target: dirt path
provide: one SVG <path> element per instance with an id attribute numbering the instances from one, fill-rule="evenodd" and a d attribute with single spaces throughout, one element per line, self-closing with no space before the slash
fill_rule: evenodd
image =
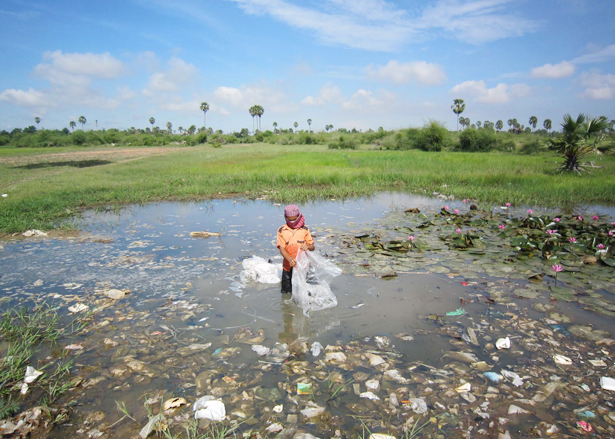
<path id="1" fill-rule="evenodd" d="M 35 163 L 39 163 L 63 161 L 82 161 L 89 160 L 104 159 L 115 162 L 122 162 L 144 157 L 155 155 L 168 154 L 177 150 L 174 148 L 150 147 L 152 148 L 119 148 L 100 150 L 77 151 L 71 152 L 51 153 L 27 156 L 7 157 L 0 158 L 0 164 L 13 165 L 25 165 Z"/>

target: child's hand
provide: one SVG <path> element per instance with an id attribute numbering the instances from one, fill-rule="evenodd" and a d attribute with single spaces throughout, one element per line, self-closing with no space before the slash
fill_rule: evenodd
<path id="1" fill-rule="evenodd" d="M 300 248 L 301 250 L 305 252 L 306 251 L 309 249 L 309 245 L 308 247 L 307 243 L 303 243 Z"/>
<path id="2" fill-rule="evenodd" d="M 289 258 L 288 261 L 290 266 L 292 267 L 296 266 L 296 260 L 292 258 Z"/>

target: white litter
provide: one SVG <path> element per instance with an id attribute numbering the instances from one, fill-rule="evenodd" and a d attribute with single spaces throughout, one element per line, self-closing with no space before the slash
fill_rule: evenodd
<path id="1" fill-rule="evenodd" d="M 380 398 L 372 392 L 368 391 L 360 394 L 360 398 L 364 398 L 377 401 L 381 399 Z"/>
<path id="2" fill-rule="evenodd" d="M 193 409 L 195 413 L 195 419 L 207 419 L 215 421 L 221 421 L 225 419 L 226 415 L 225 406 L 223 402 L 213 396 L 208 395 L 201 398 L 194 403 Z"/>
<path id="3" fill-rule="evenodd" d="M 554 355 L 553 358 L 556 364 L 565 365 L 570 365 L 572 364 L 572 360 L 569 358 L 565 356 L 561 355 Z"/>
<path id="4" fill-rule="evenodd" d="M 311 346 L 310 350 L 312 354 L 314 357 L 318 357 L 323 349 L 323 346 L 318 342 L 314 342 Z"/>
<path id="5" fill-rule="evenodd" d="M 252 350 L 258 354 L 260 356 L 264 356 L 270 353 L 270 348 L 260 345 L 253 345 L 252 348 Z"/>
<path id="6" fill-rule="evenodd" d="M 504 377 L 514 385 L 517 387 L 519 387 L 523 385 L 523 381 L 517 373 L 511 372 L 507 370 L 502 370 L 501 373 Z"/>
<path id="7" fill-rule="evenodd" d="M 252 256 L 254 257 L 243 260 L 242 264 L 243 270 L 240 274 L 240 279 L 243 284 L 245 284 L 249 281 L 255 281 L 259 283 L 271 284 L 280 283 L 281 281 L 281 272 L 282 268 L 281 264 L 272 264 L 263 258 L 256 256 Z"/>
<path id="8" fill-rule="evenodd" d="M 601 377 L 600 382 L 601 387 L 606 390 L 608 390 L 615 391 L 615 379 L 607 377 Z"/>
<path id="9" fill-rule="evenodd" d="M 43 232 L 39 230 L 34 229 L 32 230 L 28 230 L 22 234 L 22 235 L 26 237 L 39 236 L 44 237 L 48 236 L 47 233 Z"/>
<path id="10" fill-rule="evenodd" d="M 24 381 L 25 383 L 29 384 L 33 382 L 40 376 L 44 373 L 42 372 L 37 370 L 30 366 L 27 366 L 25 374 Z"/>
<path id="11" fill-rule="evenodd" d="M 329 261 L 316 253 L 299 251 L 296 260 L 296 266 L 294 267 L 292 281 L 292 298 L 303 311 L 304 315 L 309 317 L 309 312 L 322 310 L 337 306 L 337 300 L 328 283 L 335 277 L 341 274 L 342 270 Z"/>
<path id="12" fill-rule="evenodd" d="M 90 309 L 89 308 L 89 306 L 81 303 L 79 303 L 75 305 L 69 307 L 68 310 L 73 313 L 76 313 Z"/>
<path id="13" fill-rule="evenodd" d="M 510 349 L 511 345 L 511 342 L 509 337 L 505 337 L 507 338 L 502 338 L 497 340 L 496 343 L 496 348 L 499 349 Z"/>

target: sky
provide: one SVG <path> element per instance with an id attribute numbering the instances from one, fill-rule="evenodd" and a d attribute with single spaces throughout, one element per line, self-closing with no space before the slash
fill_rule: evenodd
<path id="1" fill-rule="evenodd" d="M 558 128 L 564 114 L 615 117 L 615 0 L 171 0 L 108 0 L 102 1 L 42 0 L 1 0 L 0 5 L 0 131 L 35 125 L 34 117 L 41 117 L 40 128 L 61 129 L 85 115 L 85 129 L 148 127 L 151 116 L 162 129 L 170 121 L 175 129 L 205 124 L 200 102 L 207 102 L 206 126 L 230 132 L 254 126 L 248 108 L 256 104 L 265 108 L 261 121 L 262 129 L 291 127 L 297 121 L 300 129 L 308 129 L 307 119 L 312 119 L 312 130 L 319 131 L 327 126 L 362 129 L 420 127 L 434 119 L 455 130 L 457 119 L 451 108 L 454 99 L 463 98 L 467 107 L 462 115 L 472 122 L 516 119 L 527 126 L 530 116 L 537 116 L 540 127 L 547 118 Z"/>

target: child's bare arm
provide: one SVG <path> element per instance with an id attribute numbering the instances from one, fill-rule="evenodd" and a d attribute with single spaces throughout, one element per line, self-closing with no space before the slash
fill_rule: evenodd
<path id="1" fill-rule="evenodd" d="M 291 267 L 294 267 L 296 264 L 295 258 L 294 260 L 283 247 L 280 247 L 279 249 L 281 254 L 285 260 L 287 260 Z"/>

